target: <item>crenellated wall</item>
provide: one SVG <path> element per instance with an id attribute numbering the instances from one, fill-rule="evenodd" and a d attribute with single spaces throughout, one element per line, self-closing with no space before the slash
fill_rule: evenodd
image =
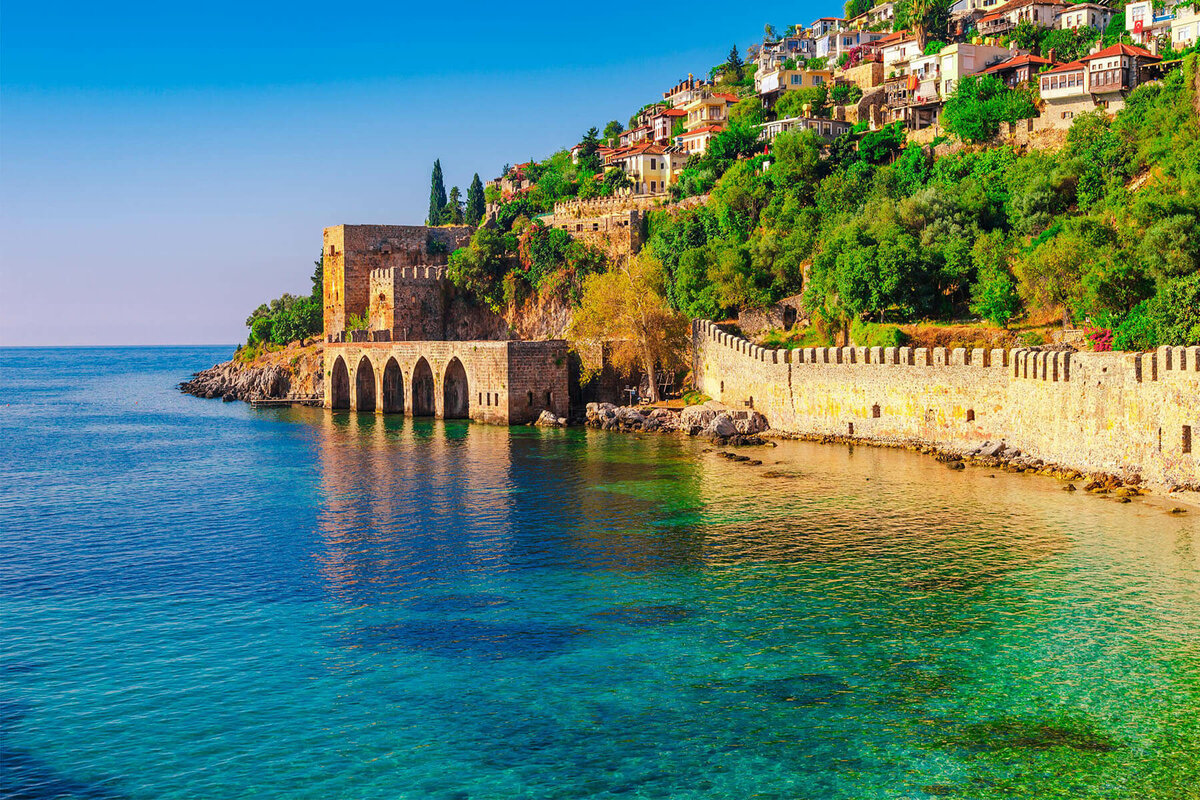
<path id="1" fill-rule="evenodd" d="M 716 400 L 735 406 L 750 406 L 764 414 L 775 429 L 808 434 L 852 435 L 870 439 L 917 441 L 951 447 L 971 447 L 985 440 L 1000 440 L 1047 461 L 1083 470 L 1133 475 L 1161 483 L 1200 484 L 1200 347 L 1164 348 L 1144 354 L 1049 352 L 1030 350 L 854 347 L 777 350 L 759 347 L 702 319 L 693 322 L 694 372 L 698 388 Z"/>

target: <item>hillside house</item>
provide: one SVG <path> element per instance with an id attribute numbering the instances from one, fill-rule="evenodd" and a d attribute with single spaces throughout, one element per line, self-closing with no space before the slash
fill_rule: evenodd
<path id="1" fill-rule="evenodd" d="M 1046 106 L 1041 119 L 1041 127 L 1064 128 L 1070 127 L 1076 115 L 1099 107 L 1113 113 L 1123 108 L 1125 95 L 1145 80 L 1146 67 L 1162 60 L 1143 48 L 1119 43 L 1071 63 L 1053 68 L 1039 75 L 1039 89 Z"/>
<path id="2" fill-rule="evenodd" d="M 985 69 L 982 73 L 993 75 L 999 78 L 1011 88 L 1034 79 L 1043 68 L 1056 68 L 1057 63 L 1041 57 L 1030 54 L 1020 54 Z"/>
<path id="3" fill-rule="evenodd" d="M 695 153 L 702 154 L 706 151 L 711 140 L 724 129 L 724 124 L 700 127 L 686 132 L 677 138 L 679 145 L 687 155 Z"/>
<path id="4" fill-rule="evenodd" d="M 1068 5 L 1058 0 L 1012 0 L 980 18 L 977 31 L 983 36 L 1002 36 L 1012 31 L 1022 21 L 1028 21 L 1040 28 L 1050 28 L 1057 27 L 1059 18 Z"/>
<path id="5" fill-rule="evenodd" d="M 853 126 L 848 122 L 841 120 L 834 120 L 809 117 L 792 117 L 766 122 L 759 126 L 761 131 L 761 138 L 768 142 L 773 141 L 779 134 L 790 131 L 811 130 L 830 141 L 843 134 L 850 132 Z"/>
<path id="6" fill-rule="evenodd" d="M 686 161 L 686 154 L 675 148 L 669 148 L 653 142 L 643 142 L 630 147 L 618 149 L 606 157 L 605 168 L 620 168 L 633 182 L 633 194 L 640 195 L 666 193 L 669 184 L 673 182 Z"/>
<path id="7" fill-rule="evenodd" d="M 681 109 L 666 108 L 660 111 L 651 118 L 650 123 L 651 131 L 650 140 L 665 145 L 672 143 L 672 134 L 676 120 L 686 119 L 687 113 Z"/>
<path id="8" fill-rule="evenodd" d="M 669 107 L 680 108 L 700 96 L 701 93 L 707 90 L 711 90 L 712 85 L 711 81 L 697 79 L 689 72 L 687 79 L 677 84 L 663 94 L 663 99 Z"/>
<path id="9" fill-rule="evenodd" d="M 1063 10 L 1059 18 L 1059 27 L 1063 29 L 1076 30 L 1087 28 L 1091 28 L 1103 33 L 1115 13 L 1111 8 L 1100 4 L 1087 2 L 1069 6 Z"/>
<path id="10" fill-rule="evenodd" d="M 1200 40 L 1200 4 L 1185 6 L 1181 5 L 1175 7 L 1174 16 L 1170 27 L 1171 45 L 1176 50 L 1182 50 Z"/>
<path id="11" fill-rule="evenodd" d="M 1139 0 L 1139 2 L 1130 2 L 1125 9 L 1126 28 L 1133 41 L 1138 44 L 1152 46 L 1160 36 L 1170 36 L 1177 5 L 1173 0 L 1167 0 L 1157 11 L 1152 0 Z"/>
<path id="12" fill-rule="evenodd" d="M 728 118 L 728 109 L 740 99 L 733 94 L 704 91 L 696 98 L 681 108 L 687 115 L 684 125 L 685 130 L 689 132 L 699 128 L 717 125 L 723 126 Z"/>

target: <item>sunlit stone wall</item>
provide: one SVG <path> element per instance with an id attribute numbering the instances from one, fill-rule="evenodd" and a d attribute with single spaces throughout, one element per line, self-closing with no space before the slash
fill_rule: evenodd
<path id="1" fill-rule="evenodd" d="M 735 406 L 750 406 L 766 415 L 773 428 L 796 433 L 850 435 L 872 439 L 915 441 L 953 447 L 966 447 L 1000 439 L 1036 457 L 1082 470 L 1111 472 L 1163 483 L 1200 484 L 1200 347 L 1164 348 L 1144 354 L 905 348 L 806 348 L 789 351 L 762 348 L 723 331 L 710 321 L 698 320 L 693 324 L 694 370 L 698 388 L 716 400 Z"/>

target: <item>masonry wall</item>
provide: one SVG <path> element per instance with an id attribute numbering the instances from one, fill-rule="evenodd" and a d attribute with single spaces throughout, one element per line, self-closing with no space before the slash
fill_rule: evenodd
<path id="1" fill-rule="evenodd" d="M 446 413 L 444 396 L 447 376 L 454 360 L 462 364 L 467 378 L 468 416 L 475 421 L 496 424 L 518 424 L 536 419 L 543 409 L 548 408 L 558 416 L 566 416 L 568 411 L 567 346 L 563 339 L 537 342 L 493 341 L 426 341 L 329 343 L 324 350 L 324 403 L 327 408 L 341 407 L 385 413 L 391 411 L 409 414 L 414 412 L 413 386 L 416 374 L 427 365 L 433 378 L 433 416 L 443 417 Z M 402 404 L 390 410 L 383 402 L 386 376 L 391 362 L 401 377 Z M 347 371 L 346 397 L 337 398 L 338 383 L 333 379 L 340 359 Z M 368 398 L 358 391 L 361 384 L 371 387 Z M 529 403 L 529 392 L 533 392 L 534 401 Z"/>
<path id="2" fill-rule="evenodd" d="M 569 409 L 568 356 L 566 342 L 562 340 L 508 342 L 508 420 L 511 425 L 535 421 L 543 410 L 548 410 L 558 417 L 567 417 Z"/>
<path id="3" fill-rule="evenodd" d="M 1040 352 L 1025 350 L 890 348 L 807 348 L 790 351 L 761 348 L 725 332 L 711 322 L 698 320 L 693 325 L 694 371 L 698 388 L 721 403 L 760 410 L 776 429 L 800 433 L 848 435 L 885 440 L 909 440 L 954 447 L 974 446 L 985 440 L 1000 440 L 1045 460 L 1086 471 L 1105 471 L 1165 483 L 1200 484 L 1200 347 L 1166 348 L 1147 354 Z"/>
<path id="4" fill-rule="evenodd" d="M 445 317 L 447 285 L 444 268 L 432 266 L 378 268 L 370 271 L 370 331 L 387 331 L 390 341 L 421 340 L 440 340 L 446 338 Z"/>
<path id="5" fill-rule="evenodd" d="M 324 327 L 325 338 L 344 330 L 349 314 L 369 314 L 371 270 L 422 265 L 444 265 L 450 252 L 467 243 L 473 230 L 470 226 L 429 227 L 424 226 L 368 225 L 337 225 L 323 230 L 324 283 Z"/>

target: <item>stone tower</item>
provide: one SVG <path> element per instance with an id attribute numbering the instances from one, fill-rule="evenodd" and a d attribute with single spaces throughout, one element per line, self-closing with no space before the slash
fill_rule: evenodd
<path id="1" fill-rule="evenodd" d="M 388 324 L 380 328 L 403 335 L 405 330 L 416 333 L 439 332 L 438 340 L 444 337 L 442 301 L 434 302 L 434 295 L 444 297 L 442 269 L 437 269 L 433 278 L 429 269 L 418 277 L 418 268 L 439 268 L 445 265 L 449 253 L 467 243 L 473 229 L 469 226 L 428 227 L 424 226 L 340 225 L 323 229 L 323 260 L 324 330 L 326 342 L 342 336 L 352 315 L 366 318 L 374 315 L 374 305 L 380 305 L 380 324 L 386 319 Z M 379 277 L 379 289 L 390 280 L 390 287 L 381 303 L 373 289 L 373 272 L 377 270 L 391 270 L 391 278 Z M 405 320 L 395 312 L 398 307 L 401 315 L 424 315 L 437 309 L 436 320 Z M 407 295 L 396 289 L 402 282 L 410 289 Z"/>

